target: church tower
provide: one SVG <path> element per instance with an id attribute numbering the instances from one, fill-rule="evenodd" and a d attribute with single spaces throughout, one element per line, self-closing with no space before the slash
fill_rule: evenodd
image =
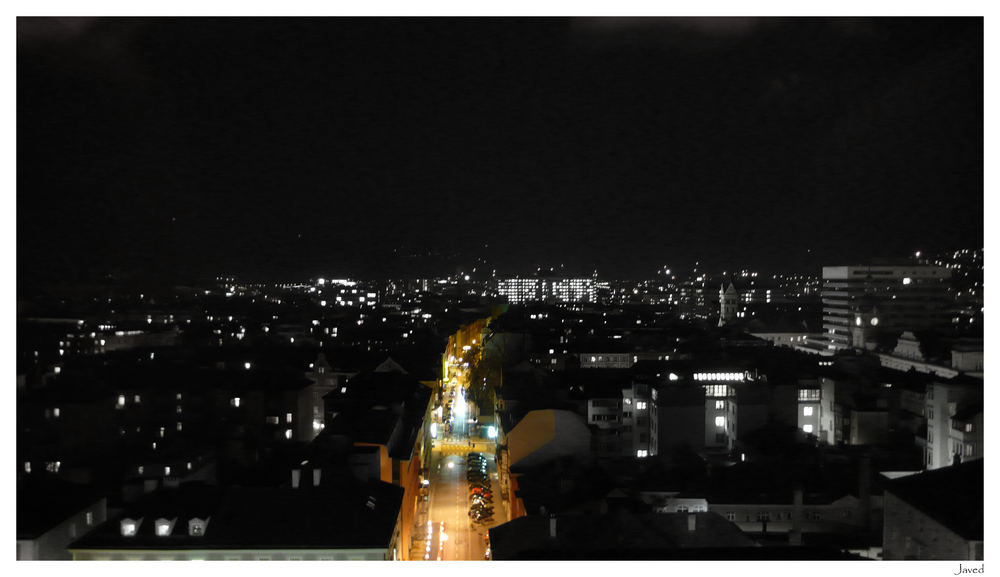
<path id="1" fill-rule="evenodd" d="M 721 327 L 729 323 L 736 318 L 736 314 L 738 305 L 738 294 L 734 285 L 731 280 L 727 288 L 724 283 L 720 287 L 720 315 L 718 327 Z"/>

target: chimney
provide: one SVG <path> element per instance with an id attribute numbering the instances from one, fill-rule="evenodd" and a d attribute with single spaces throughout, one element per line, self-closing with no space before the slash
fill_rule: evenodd
<path id="1" fill-rule="evenodd" d="M 872 521 L 872 506 L 871 491 L 872 465 L 870 455 L 864 455 L 861 460 L 859 470 L 859 504 L 861 511 L 861 523 L 864 530 L 870 530 Z"/>
<path id="2" fill-rule="evenodd" d="M 314 487 L 318 487 L 320 486 L 322 470 L 317 468 L 312 470 L 313 484 Z"/>
<path id="3" fill-rule="evenodd" d="M 792 528 L 789 532 L 789 545 L 798 546 L 802 545 L 802 526 L 803 504 L 803 490 L 800 486 L 794 490 L 793 497 Z"/>
<path id="4" fill-rule="evenodd" d="M 550 516 L 549 531 L 550 535 L 549 536 L 554 539 L 557 537 L 557 519 L 554 514 Z"/>
<path id="5" fill-rule="evenodd" d="M 301 469 L 292 469 L 291 474 L 291 478 L 292 488 L 295 489 L 299 488 L 300 479 L 301 475 Z"/>
<path id="6" fill-rule="evenodd" d="M 696 531 L 697 525 L 697 516 L 694 514 L 687 514 L 687 528 L 690 533 Z"/>

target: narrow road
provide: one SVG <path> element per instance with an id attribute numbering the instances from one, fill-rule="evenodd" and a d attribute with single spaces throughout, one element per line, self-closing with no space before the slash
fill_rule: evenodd
<path id="1" fill-rule="evenodd" d="M 459 379 L 453 379 L 444 392 L 445 399 L 453 399 L 451 434 L 445 434 L 443 423 L 439 425 L 439 434 L 432 449 L 427 523 L 421 530 L 430 538 L 425 545 L 425 560 L 484 560 L 487 546 L 485 538 L 490 527 L 506 522 L 503 506 L 499 504 L 499 487 L 494 456 L 495 444 L 485 439 L 470 437 L 468 404 L 464 397 Z M 495 502 L 494 521 L 488 525 L 473 522 L 469 515 L 470 505 L 470 488 L 466 478 L 468 454 L 474 451 L 485 456 Z M 453 389 L 456 396 L 450 397 Z"/>

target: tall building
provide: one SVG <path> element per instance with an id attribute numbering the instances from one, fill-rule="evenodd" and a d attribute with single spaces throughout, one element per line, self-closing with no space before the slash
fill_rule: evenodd
<path id="1" fill-rule="evenodd" d="M 950 292 L 950 271 L 943 267 L 911 264 L 890 266 L 882 265 L 836 266 L 823 267 L 823 330 L 828 349 L 839 350 L 852 348 L 873 349 L 879 333 L 940 328 L 945 329 L 951 326 L 952 299 Z"/>

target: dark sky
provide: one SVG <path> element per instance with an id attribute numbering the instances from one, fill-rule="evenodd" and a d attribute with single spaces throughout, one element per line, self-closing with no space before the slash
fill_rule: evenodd
<path id="1" fill-rule="evenodd" d="M 662 264 L 754 265 L 767 268 L 818 267 L 867 258 L 983 245 L 983 28 L 981 19 L 192 19 L 22 19 L 18 20 L 17 93 L 17 238 L 20 281 L 129 273 L 181 280 L 225 271 L 257 279 L 437 272 L 438 261 L 403 258 L 408 253 L 460 253 L 458 261 L 484 255 L 504 270 L 527 272 L 542 262 L 618 275 L 648 276 Z"/>

